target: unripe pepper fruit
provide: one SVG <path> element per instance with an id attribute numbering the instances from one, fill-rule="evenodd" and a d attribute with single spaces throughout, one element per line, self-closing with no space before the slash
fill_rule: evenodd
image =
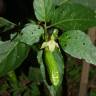
<path id="1" fill-rule="evenodd" d="M 60 80 L 60 75 L 57 63 L 55 59 L 52 51 L 51 51 L 46 47 L 44 50 L 44 55 L 45 63 L 47 67 L 48 72 L 51 82 L 54 86 L 57 86 L 59 84 Z"/>

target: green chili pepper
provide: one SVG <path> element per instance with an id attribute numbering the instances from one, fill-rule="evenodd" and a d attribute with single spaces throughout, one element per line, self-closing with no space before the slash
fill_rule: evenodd
<path id="1" fill-rule="evenodd" d="M 57 86 L 59 84 L 60 80 L 60 75 L 58 66 L 53 54 L 53 52 L 52 52 L 47 48 L 45 48 L 44 53 L 45 61 L 49 75 L 51 82 L 54 86 Z"/>

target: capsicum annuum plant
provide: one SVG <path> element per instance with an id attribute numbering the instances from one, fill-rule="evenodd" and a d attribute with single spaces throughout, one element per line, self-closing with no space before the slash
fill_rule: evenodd
<path id="1" fill-rule="evenodd" d="M 49 91 L 52 96 L 56 96 L 57 93 L 62 84 L 64 73 L 64 60 L 63 55 L 65 55 L 61 53 L 61 49 L 66 53 L 74 57 L 79 59 L 83 59 L 87 62 L 88 62 L 92 64 L 96 64 L 96 49 L 94 45 L 92 43 L 89 37 L 84 32 L 90 27 L 92 27 L 96 25 L 96 14 L 94 10 L 88 7 L 75 3 L 67 1 L 61 4 L 61 0 L 56 0 L 59 2 L 58 3 L 53 0 L 34 0 L 33 5 L 34 9 L 34 13 L 36 17 L 36 20 L 32 20 L 27 24 L 24 27 L 15 37 L 14 39 L 5 42 L 1 41 L 0 42 L 0 76 L 3 76 L 13 70 L 20 66 L 21 63 L 22 65 L 22 62 L 27 56 L 30 49 L 31 48 L 39 46 L 36 51 L 37 53 L 37 57 L 39 65 L 40 63 L 40 68 L 42 75 L 44 85 L 45 84 Z M 0 18 L 0 28 L 4 28 L 3 32 L 4 31 L 14 28 L 16 25 L 13 23 L 1 17 Z M 46 77 L 47 77 L 48 75 L 49 80 L 49 82 Z M 6 49 L 2 48 L 6 47 Z M 6 67 L 6 71 L 4 70 Z M 47 72 L 48 74 L 47 76 L 46 74 Z"/>

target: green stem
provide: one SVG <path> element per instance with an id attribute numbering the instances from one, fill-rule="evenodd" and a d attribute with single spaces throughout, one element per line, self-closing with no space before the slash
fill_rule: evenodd
<path id="1" fill-rule="evenodd" d="M 44 37 L 45 41 L 48 41 L 48 37 L 47 28 L 46 22 L 45 21 L 44 30 Z"/>

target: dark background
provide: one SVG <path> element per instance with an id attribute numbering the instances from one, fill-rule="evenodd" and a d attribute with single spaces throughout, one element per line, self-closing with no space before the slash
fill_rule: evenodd
<path id="1" fill-rule="evenodd" d="M 34 18 L 34 16 L 33 12 L 34 14 L 32 4 L 33 4 L 33 0 L 0 0 L 0 16 L 2 16 L 11 21 L 15 23 L 23 22 L 27 19 L 30 18 Z"/>

